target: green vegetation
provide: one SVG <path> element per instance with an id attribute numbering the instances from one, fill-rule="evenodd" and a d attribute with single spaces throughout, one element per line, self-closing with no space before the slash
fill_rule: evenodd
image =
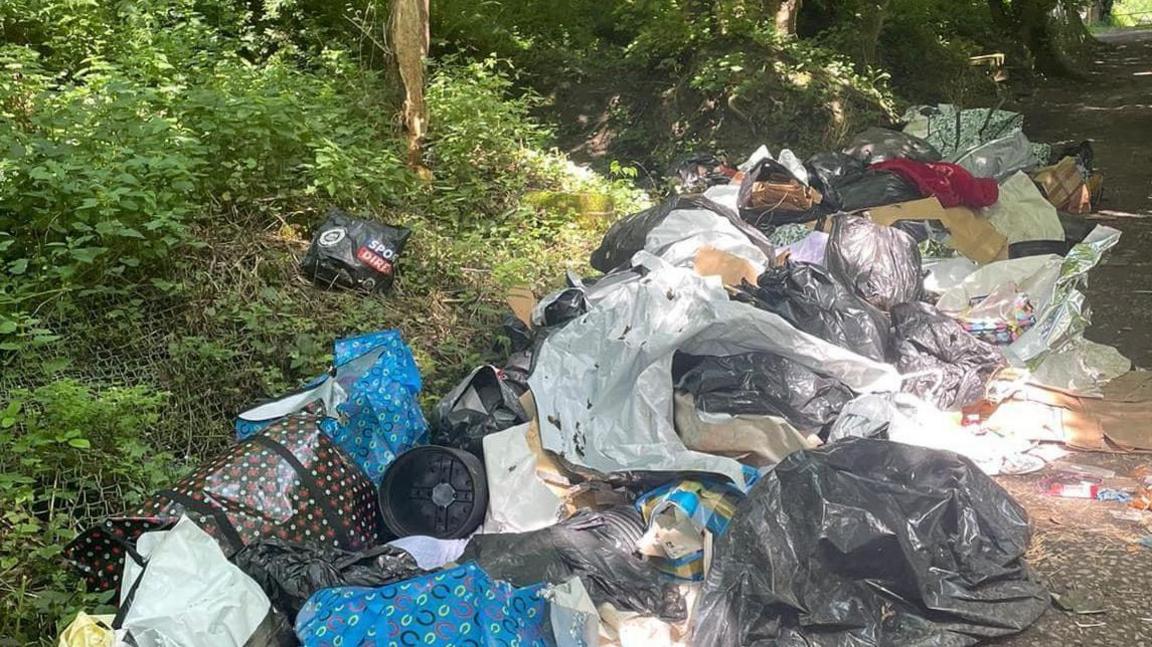
<path id="1" fill-rule="evenodd" d="M 58 558 L 71 535 L 102 515 L 128 507 L 229 442 L 231 417 L 247 403 L 276 394 L 323 370 L 334 337 L 373 329 L 400 328 L 416 353 L 431 404 L 475 364 L 491 357 L 505 288 L 523 283 L 545 290 L 569 267 L 579 270 L 613 215 L 633 212 L 651 199 L 634 185 L 658 187 L 666 163 L 695 148 L 719 149 L 739 158 L 756 142 L 793 145 L 803 153 L 833 145 L 863 126 L 888 120 L 908 101 L 974 101 L 992 85 L 966 62 L 971 55 L 1014 47 L 1006 28 L 983 0 L 807 0 L 794 18 L 795 35 L 777 30 L 774 3 L 739 0 L 582 0 L 549 4 L 532 0 L 446 0 L 432 3 L 433 54 L 426 91 L 431 123 L 422 161 L 431 177 L 410 170 L 396 116 L 400 94 L 383 39 L 388 12 L 386 0 L 131 0 L 5 0 L 0 7 L 0 430 L 0 645 L 54 644 L 57 627 L 80 608 L 100 608 Z M 313 226 L 334 206 L 413 229 L 395 290 L 385 297 L 317 290 L 296 270 Z M 561 146 L 603 172 L 577 167 L 555 148 Z M 1009 9 L 1049 0 L 1014 0 Z"/>
<path id="2" fill-rule="evenodd" d="M 1116 27 L 1123 28 L 1142 27 L 1147 28 L 1152 26 L 1152 0 L 1116 0 L 1113 5 L 1111 18 L 1102 23 L 1101 27 Z"/>

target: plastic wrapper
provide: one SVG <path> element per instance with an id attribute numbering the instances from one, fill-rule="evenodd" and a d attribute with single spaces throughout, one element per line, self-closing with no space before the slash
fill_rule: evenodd
<path id="1" fill-rule="evenodd" d="M 778 314 L 801 330 L 831 343 L 879 362 L 887 361 L 890 344 L 889 323 L 886 315 L 856 295 L 835 279 L 821 266 L 804 263 L 787 263 L 782 266 L 770 269 L 761 276 L 755 289 L 745 285 L 744 292 L 752 297 L 755 305 Z"/>
<path id="2" fill-rule="evenodd" d="M 529 417 L 520 404 L 518 394 L 505 381 L 501 371 L 492 366 L 482 366 L 477 368 L 438 403 L 433 411 L 430 435 L 431 443 L 463 449 L 479 456 L 483 456 L 483 439 L 490 434 L 527 422 Z"/>
<path id="3" fill-rule="evenodd" d="M 729 484 L 707 479 L 684 479 L 667 483 L 638 497 L 634 505 L 641 510 L 648 525 L 647 531 L 639 543 L 639 551 L 650 558 L 660 571 L 677 579 L 691 581 L 702 581 L 707 566 L 706 543 L 723 535 L 744 493 Z"/>
<path id="4" fill-rule="evenodd" d="M 908 159 L 927 162 L 936 162 L 942 159 L 941 153 L 927 141 L 903 132 L 877 127 L 871 127 L 853 137 L 843 152 L 867 164 L 871 164 L 893 159 Z"/>
<path id="5" fill-rule="evenodd" d="M 410 230 L 352 217 L 336 208 L 329 212 L 327 219 L 316 232 L 308 251 L 301 263 L 301 271 L 317 285 L 328 288 L 337 287 L 384 293 L 392 286 L 396 273 L 396 264 L 410 235 Z"/>
<path id="6" fill-rule="evenodd" d="M 953 453 L 878 440 L 854 439 L 792 454 L 761 478 L 738 508 L 726 534 L 716 543 L 714 564 L 705 581 L 693 621 L 692 644 L 696 647 L 729 647 L 735 645 L 770 645 L 838 647 L 921 645 L 959 646 L 1022 631 L 1049 607 L 1049 593 L 1033 578 L 1023 559 L 1031 537 L 1026 510 L 968 460 Z"/>
<path id="7" fill-rule="evenodd" d="M 717 357 L 703 357 L 678 354 L 673 362 L 673 374 L 679 376 L 676 388 L 694 394 L 696 406 L 704 412 L 715 413 L 782 416 L 800 431 L 816 432 L 833 421 L 842 406 L 855 396 L 851 390 L 838 380 L 826 377 L 784 357 L 768 353 L 748 353 Z"/>
<path id="8" fill-rule="evenodd" d="M 906 202 L 923 198 L 922 192 L 913 184 L 895 173 L 877 170 L 871 170 L 849 182 L 837 185 L 836 190 L 840 199 L 840 210 L 850 212 L 875 207 Z"/>
<path id="9" fill-rule="evenodd" d="M 141 537 L 137 547 L 140 564 L 130 560 L 125 566 L 119 608 L 113 623 L 116 628 L 125 630 L 130 638 L 126 643 L 139 647 L 168 647 L 175 645 L 194 647 L 268 647 L 281 644 L 290 644 L 291 632 L 285 620 L 273 611 L 271 603 L 258 584 L 229 562 L 214 539 L 185 516 L 169 531 L 148 532 Z"/>
<path id="10" fill-rule="evenodd" d="M 644 525 L 639 512 L 630 507 L 615 507 L 596 511 L 584 510 L 554 526 L 527 533 L 474 535 L 461 558 L 462 562 L 474 561 L 493 577 L 520 586 L 543 582 L 558 584 L 579 576 L 596 604 L 607 602 L 619 608 L 675 620 L 684 618 L 686 611 L 685 603 L 676 586 L 665 580 L 651 564 L 635 554 L 635 549 L 644 532 Z"/>
<path id="11" fill-rule="evenodd" d="M 706 245 L 728 252 L 764 266 L 772 255 L 772 246 L 760 232 L 742 220 L 736 212 L 703 196 L 681 196 L 671 198 L 655 206 L 620 220 L 613 224 L 598 247 L 591 255 L 590 264 L 599 271 L 606 272 L 628 265 L 634 254 L 642 250 L 661 257 L 673 265 L 689 264 L 700 248 Z"/>
<path id="12" fill-rule="evenodd" d="M 905 303 L 893 307 L 891 314 L 895 330 L 897 366 L 905 377 L 904 390 L 922 397 L 943 409 L 958 409 L 983 399 L 985 385 L 995 371 L 1006 363 L 996 347 L 978 339 L 964 329 L 959 322 L 922 303 Z"/>
<path id="13" fill-rule="evenodd" d="M 291 543 L 274 538 L 269 538 L 245 547 L 232 558 L 233 563 L 260 585 L 275 607 L 290 621 L 294 621 L 297 613 L 312 594 L 321 589 L 339 586 L 359 586 L 374 587 L 424 574 L 413 557 L 401 549 L 387 545 L 378 546 L 361 552 L 352 552 L 326 546 Z"/>
<path id="14" fill-rule="evenodd" d="M 893 367 L 874 361 L 796 329 L 780 316 L 743 303 L 733 302 L 719 280 L 668 264 L 650 255 L 637 253 L 638 268 L 631 278 L 597 293 L 597 299 L 587 314 L 548 336 L 540 348 L 530 382 L 536 401 L 543 448 L 561 455 L 566 461 L 598 472 L 641 471 L 669 472 L 694 471 L 724 475 L 740 488 L 745 481 L 740 464 L 730 458 L 689 451 L 677 435 L 673 425 L 672 358 L 677 351 L 701 355 L 723 355 L 760 351 L 778 354 L 840 381 L 857 392 L 899 389 L 899 375 Z"/>
<path id="15" fill-rule="evenodd" d="M 1102 260 L 1106 252 L 1119 242 L 1120 230 L 1098 225 L 1081 243 L 1074 245 L 1063 259 L 1057 256 L 1033 256 L 991 263 L 973 272 L 957 285 L 943 293 L 937 303 L 937 308 L 951 316 L 970 318 L 1001 314 L 1007 289 L 1027 295 L 1033 306 L 1036 323 L 1003 349 L 1005 356 L 1015 366 L 1029 368 L 1040 383 L 1089 395 L 1099 395 L 1101 383 L 1115 374 L 1122 362 L 1112 353 L 1101 351 L 1096 345 L 1086 343 L 1082 336 L 1089 323 L 1082 288 L 1088 271 Z"/>
<path id="16" fill-rule="evenodd" d="M 826 265 L 830 274 L 870 304 L 886 312 L 897 304 L 918 301 L 922 292 L 922 272 L 920 251 L 915 241 L 909 234 L 894 228 L 876 224 L 862 217 L 845 215 L 834 218 L 826 253 Z"/>

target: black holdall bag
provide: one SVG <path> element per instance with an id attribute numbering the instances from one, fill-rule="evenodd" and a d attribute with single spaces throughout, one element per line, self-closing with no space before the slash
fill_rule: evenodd
<path id="1" fill-rule="evenodd" d="M 411 233 L 409 229 L 352 217 L 337 208 L 328 212 L 327 219 L 315 232 L 309 249 L 301 263 L 301 272 L 319 286 L 326 288 L 336 287 L 382 293 L 390 289 L 395 279 L 397 262 Z"/>

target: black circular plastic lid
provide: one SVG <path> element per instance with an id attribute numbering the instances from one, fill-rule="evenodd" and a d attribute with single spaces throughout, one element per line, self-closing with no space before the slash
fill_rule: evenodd
<path id="1" fill-rule="evenodd" d="M 483 465 L 477 457 L 463 450 L 438 446 L 421 446 L 408 451 L 396 458 L 386 471 L 380 490 L 380 506 L 385 525 L 398 536 L 425 535 L 443 539 L 466 538 L 479 527 L 485 517 L 488 501 L 488 489 Z"/>

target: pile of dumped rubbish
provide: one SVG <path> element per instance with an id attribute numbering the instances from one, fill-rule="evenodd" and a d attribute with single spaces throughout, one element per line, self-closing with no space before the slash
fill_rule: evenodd
<path id="1" fill-rule="evenodd" d="M 1031 537 L 1028 515 L 991 476 L 1042 470 L 1054 447 L 1091 451 L 1152 450 L 1152 435 L 1129 421 L 1152 413 L 1152 384 L 1114 349 L 1086 340 L 1084 280 L 1121 234 L 1087 219 L 1103 190 L 1088 144 L 1057 153 L 1028 141 L 1017 113 L 941 106 L 910 110 L 904 131 L 869 128 L 842 150 L 807 158 L 760 149 L 738 167 L 698 154 L 675 169 L 683 192 L 614 224 L 590 259 L 598 277 L 568 276 L 566 288 L 539 299 L 526 290 L 511 294 L 505 330 L 513 349 L 504 366 L 478 366 L 425 418 L 418 404 L 422 376 L 397 331 L 377 332 L 335 342 L 332 369 L 295 392 L 244 411 L 235 421 L 237 444 L 182 481 L 80 535 L 65 551 L 93 590 L 114 592 L 115 616 L 78 616 L 59 639 L 62 646 L 421 645 L 965 645 L 1021 631 L 1046 611 L 1051 598 L 1023 561 Z M 319 230 L 301 270 L 324 287 L 387 290 L 409 232 L 336 213 Z"/>

